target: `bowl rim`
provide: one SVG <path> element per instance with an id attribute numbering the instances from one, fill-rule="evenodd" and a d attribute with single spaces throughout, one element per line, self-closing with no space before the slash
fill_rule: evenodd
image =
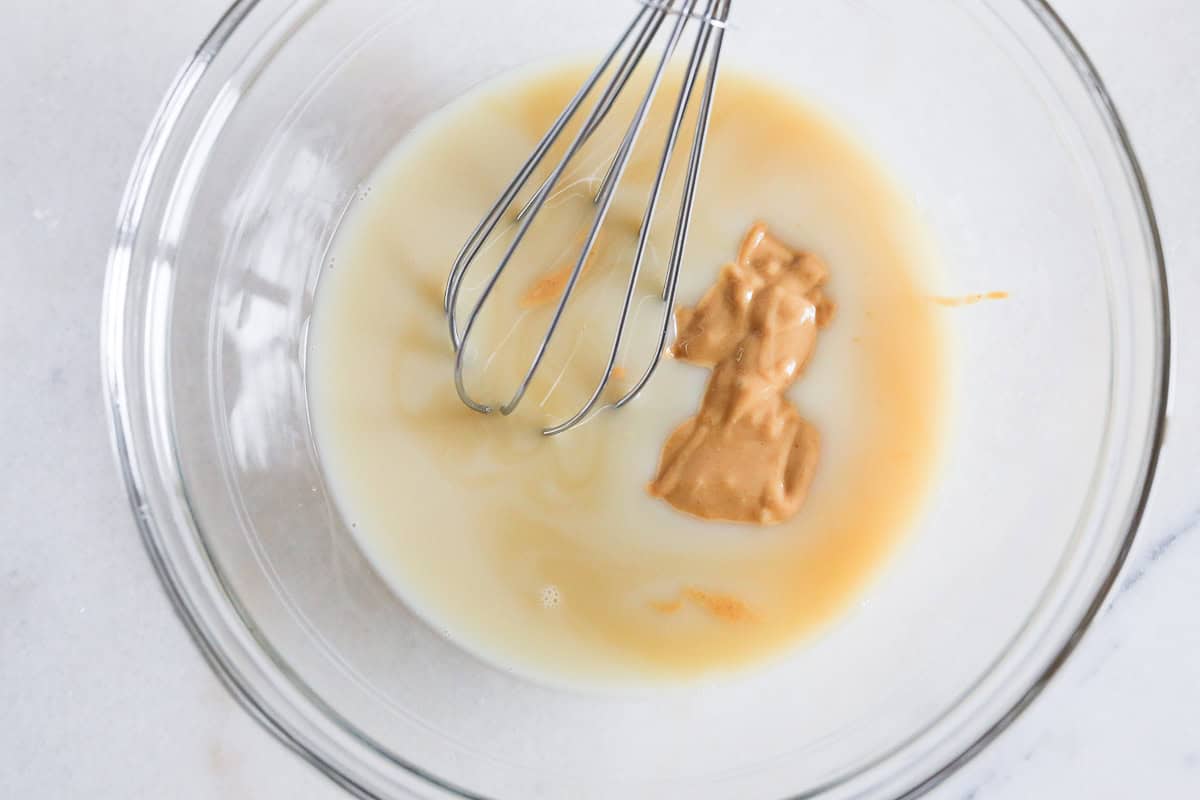
<path id="1" fill-rule="evenodd" d="M 120 350 L 125 337 L 126 290 L 133 265 L 133 241 L 167 141 L 173 136 L 183 111 L 214 58 L 262 0 L 234 0 L 177 73 L 153 117 L 137 153 L 119 206 L 116 234 L 109 251 L 102 300 L 100 358 L 103 397 L 113 451 L 146 552 L 173 609 L 216 677 L 244 710 L 270 734 L 354 797 L 383 800 L 382 796 L 355 780 L 278 718 L 243 681 L 202 619 L 196 614 L 171 570 L 161 540 L 160 526 L 148 506 L 127 399 L 129 389 Z M 1059 672 L 1105 604 L 1128 557 L 1146 510 L 1164 438 L 1170 397 L 1172 343 L 1168 278 L 1160 231 L 1146 179 L 1121 116 L 1091 57 L 1048 0 L 1021 0 L 1069 61 L 1108 130 L 1131 183 L 1159 290 L 1154 299 L 1159 323 L 1156 339 L 1159 351 L 1151 433 L 1144 445 L 1141 484 L 1126 512 L 1129 526 L 1097 590 L 1067 638 L 1025 690 L 997 720 L 941 766 L 896 796 L 897 800 L 923 796 L 968 763 L 1020 717 Z M 396 762 L 418 779 L 458 795 L 483 800 L 406 763 Z"/>

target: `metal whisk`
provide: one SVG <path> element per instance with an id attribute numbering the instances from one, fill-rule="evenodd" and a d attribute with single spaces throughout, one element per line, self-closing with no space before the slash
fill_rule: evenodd
<path id="1" fill-rule="evenodd" d="M 595 198 L 596 211 L 588 235 L 535 354 L 514 395 L 498 409 L 507 416 L 517 408 L 539 368 L 597 239 L 675 49 L 692 21 L 698 29 L 639 233 L 627 287 L 607 366 L 589 400 L 572 417 L 543 431 L 547 435 L 559 434 L 583 422 L 593 412 L 611 380 L 626 329 L 652 223 L 666 174 L 701 69 L 707 55 L 707 72 L 666 273 L 661 329 L 652 360 L 638 381 L 611 406 L 621 408 L 645 388 L 661 361 L 671 323 L 680 264 L 685 248 L 719 66 L 719 58 L 731 0 L 664 0 L 643 3 L 623 34 L 570 101 L 494 205 L 467 240 L 454 263 L 445 287 L 444 304 L 456 357 L 454 373 L 458 395 L 467 406 L 480 413 L 491 413 L 494 409 L 471 398 L 464 384 L 463 372 L 465 347 L 482 309 L 542 207 L 575 156 L 607 115 L 669 16 L 674 17 L 662 53 L 645 94 L 617 150 Z M 486 241 L 588 96 L 618 59 L 619 63 L 591 111 L 553 171 L 519 213 L 516 234 L 469 312 L 464 329 L 460 331 L 457 308 L 464 277 Z"/>

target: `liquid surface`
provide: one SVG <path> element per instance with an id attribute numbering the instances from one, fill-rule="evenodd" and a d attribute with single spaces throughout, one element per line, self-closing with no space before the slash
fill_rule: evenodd
<path id="1" fill-rule="evenodd" d="M 600 239 L 545 362 L 513 418 L 470 412 L 456 396 L 441 291 L 458 249 L 581 82 L 581 68 L 506 77 L 461 99 L 410 135 L 372 179 L 369 193 L 343 226 L 331 269 L 322 279 L 310 336 L 309 375 L 312 422 L 329 482 L 364 551 L 405 602 L 460 645 L 503 667 L 553 682 L 642 683 L 684 679 L 753 665 L 787 652 L 850 605 L 917 515 L 934 473 L 946 391 L 942 333 L 927 295 L 931 257 L 914 214 L 876 165 L 836 126 L 789 95 L 727 70 L 719 87 L 678 295 L 680 306 L 694 306 L 714 283 L 753 222 L 763 220 L 780 240 L 829 264 L 828 292 L 838 303 L 837 323 L 826 329 L 801 381 L 785 397 L 821 436 L 821 461 L 800 514 L 770 528 L 706 521 L 685 515 L 647 493 L 664 441 L 695 412 L 709 372 L 668 358 L 638 400 L 558 437 L 542 437 L 538 427 L 568 417 L 589 394 L 608 359 L 615 303 L 625 295 L 630 260 L 676 92 L 668 85 L 654 109 Z M 574 265 L 594 193 L 630 115 L 617 107 L 552 196 L 481 315 L 466 349 L 467 385 L 483 400 L 505 399 L 525 369 Z M 640 377 L 665 309 L 659 299 L 678 201 L 666 200 L 656 218 L 612 392 Z M 511 212 L 464 282 L 461 321 L 515 229 Z M 673 163 L 663 197 L 677 197 L 682 171 Z M 679 148 L 686 162 L 690 131 Z"/>

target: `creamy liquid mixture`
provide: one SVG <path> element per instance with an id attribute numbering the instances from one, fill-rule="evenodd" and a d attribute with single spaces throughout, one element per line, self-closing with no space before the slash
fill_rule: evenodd
<path id="1" fill-rule="evenodd" d="M 710 370 L 669 358 L 637 401 L 554 438 L 540 436 L 540 427 L 570 417 L 600 376 L 651 180 L 676 92 L 668 80 L 632 161 L 610 217 L 544 365 L 514 417 L 479 416 L 457 400 L 442 301 L 443 282 L 460 246 L 581 82 L 582 68 L 505 77 L 457 101 L 409 136 L 374 176 L 369 193 L 343 226 L 331 268 L 322 278 L 310 338 L 309 368 L 312 423 L 330 483 L 365 552 L 405 602 L 460 645 L 506 668 L 557 682 L 639 683 L 676 680 L 744 667 L 785 652 L 848 607 L 918 513 L 936 467 L 947 386 L 943 332 L 929 295 L 931 255 L 913 211 L 872 160 L 827 119 L 787 94 L 727 70 L 719 87 L 677 302 L 693 308 L 736 255 L 747 230 L 760 219 L 786 246 L 815 255 L 828 267 L 826 290 L 839 306 L 803 374 L 785 398 L 820 435 L 820 454 L 804 505 L 792 518 L 769 527 L 697 519 L 647 492 L 667 438 L 699 410 Z M 487 305 L 468 348 L 468 387 L 482 401 L 506 400 L 531 357 L 583 238 L 594 192 L 630 115 L 618 107 L 561 183 Z M 683 167 L 673 162 L 635 301 L 629 344 L 621 353 L 611 397 L 640 377 L 664 307 L 659 300 Z M 513 233 L 515 207 L 464 283 L 463 316 Z M 686 129 L 676 162 L 685 162 L 691 133 Z"/>

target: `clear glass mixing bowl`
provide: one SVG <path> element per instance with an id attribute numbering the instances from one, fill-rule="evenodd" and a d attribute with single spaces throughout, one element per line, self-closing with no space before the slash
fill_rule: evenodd
<path id="1" fill-rule="evenodd" d="M 957 340 L 956 421 L 945 474 L 912 537 L 844 619 L 781 665 L 748 678 L 666 691 L 592 694 L 539 686 L 471 658 L 407 611 L 364 561 L 330 500 L 306 420 L 305 345 L 313 294 L 335 231 L 379 159 L 423 117 L 478 83 L 510 67 L 602 49 L 632 13 L 632 2 L 402 2 L 398 0 L 246 0 L 233 6 L 182 71 L 150 129 L 127 190 L 106 286 L 103 355 L 116 447 L 149 552 L 181 617 L 217 673 L 264 726 L 351 792 L 363 797 L 614 798 L 778 800 L 789 797 L 889 797 L 918 795 L 976 752 L 1021 711 L 1056 670 L 1098 608 L 1131 542 L 1146 496 L 1162 431 L 1168 356 L 1166 288 L 1153 214 L 1121 124 L 1087 58 L 1049 7 L 1035 0 L 735 1 L 727 42 L 728 63 L 756 70 L 823 104 L 872 147 L 912 195 L 941 244 L 948 293 L 1000 289 L 1012 293 L 1005 303 L 951 312 Z"/>

